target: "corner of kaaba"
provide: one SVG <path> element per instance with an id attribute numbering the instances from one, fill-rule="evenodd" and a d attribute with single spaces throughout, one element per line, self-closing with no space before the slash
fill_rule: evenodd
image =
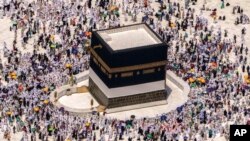
<path id="1" fill-rule="evenodd" d="M 146 24 L 134 24 L 136 25 L 123 26 L 123 27 L 94 31 L 92 35 L 90 51 L 91 55 L 90 59 L 89 90 L 93 96 L 99 103 L 107 108 L 114 108 L 160 101 L 166 100 L 168 95 L 165 89 L 165 66 L 167 59 L 167 44 L 163 42 L 157 34 Z"/>

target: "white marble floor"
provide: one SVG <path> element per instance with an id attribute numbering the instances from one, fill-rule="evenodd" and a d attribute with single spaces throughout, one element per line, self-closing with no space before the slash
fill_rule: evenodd
<path id="1" fill-rule="evenodd" d="M 57 101 L 60 103 L 64 106 L 76 109 L 87 109 L 91 108 L 90 103 L 91 99 L 93 99 L 94 101 L 94 103 L 93 107 L 95 107 L 99 105 L 97 101 L 95 101 L 94 99 L 91 95 L 90 93 L 76 93 L 78 94 L 74 94 L 67 96 L 63 96 Z"/>

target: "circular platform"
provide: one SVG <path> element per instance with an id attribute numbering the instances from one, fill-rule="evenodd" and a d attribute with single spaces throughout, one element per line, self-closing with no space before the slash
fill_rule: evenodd
<path id="1" fill-rule="evenodd" d="M 75 109 L 83 110 L 92 108 L 91 105 L 91 100 L 92 98 L 94 102 L 93 103 L 93 107 L 97 107 L 99 105 L 95 99 L 93 99 L 93 98 L 89 92 L 85 92 L 87 93 L 78 93 L 70 95 L 66 95 L 59 98 L 58 102 L 65 107 L 69 107 Z"/>

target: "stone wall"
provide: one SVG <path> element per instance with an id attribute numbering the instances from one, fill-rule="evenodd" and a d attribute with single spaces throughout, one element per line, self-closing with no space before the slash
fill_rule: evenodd
<path id="1" fill-rule="evenodd" d="M 109 103 L 108 108 L 113 108 L 126 106 L 140 104 L 146 103 L 159 101 L 168 99 L 167 98 L 167 94 L 168 95 L 165 90 L 158 90 L 160 91 L 156 91 L 145 93 L 137 94 L 129 96 L 120 97 L 114 98 L 109 99 Z"/>
<path id="2" fill-rule="evenodd" d="M 90 109 L 76 109 L 63 105 L 59 102 L 58 101 L 62 96 L 74 94 L 86 92 L 88 91 L 88 88 L 85 86 L 78 87 L 75 85 L 73 86 L 69 85 L 65 85 L 58 88 L 52 92 L 51 92 L 50 96 L 50 100 L 57 108 L 61 108 L 62 107 L 72 115 L 80 116 L 85 115 L 88 113 L 92 112 L 92 110 Z M 86 72 L 81 73 L 77 75 L 76 74 L 76 79 L 77 83 L 81 82 L 88 79 L 89 78 L 88 76 L 89 72 L 88 71 L 84 71 Z M 56 98 L 55 96 L 56 94 Z"/>

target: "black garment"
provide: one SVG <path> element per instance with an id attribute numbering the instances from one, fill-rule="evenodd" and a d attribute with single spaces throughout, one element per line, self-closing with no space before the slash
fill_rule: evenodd
<path id="1" fill-rule="evenodd" d="M 242 67 L 242 71 L 244 74 L 245 70 L 245 65 L 243 65 Z"/>
<path id="2" fill-rule="evenodd" d="M 88 3 L 88 8 L 90 9 L 92 6 L 92 0 L 89 0 Z"/>
<path id="3" fill-rule="evenodd" d="M 241 9 L 242 8 L 238 7 L 237 12 L 238 13 L 240 13 Z"/>
<path id="4" fill-rule="evenodd" d="M 247 69 L 247 72 L 250 72 L 250 67 L 248 65 L 246 69 Z"/>

